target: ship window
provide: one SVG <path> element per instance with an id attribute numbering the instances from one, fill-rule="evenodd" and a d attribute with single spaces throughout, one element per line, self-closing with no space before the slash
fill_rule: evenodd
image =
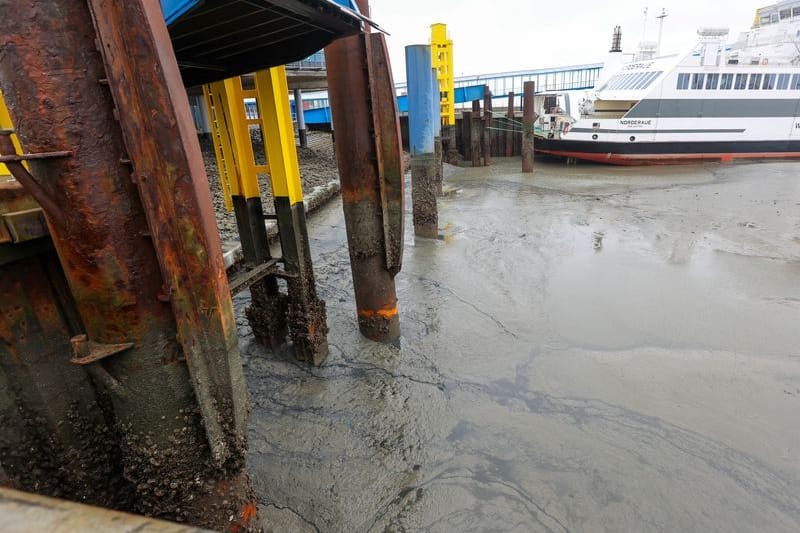
<path id="1" fill-rule="evenodd" d="M 603 90 L 612 90 L 614 85 L 615 84 L 616 84 L 620 76 L 615 76 L 608 81 L 603 88 Z"/>
<path id="2" fill-rule="evenodd" d="M 793 7 L 792 10 L 792 17 L 800 16 L 800 7 Z"/>
<path id="3" fill-rule="evenodd" d="M 734 88 L 737 90 L 742 90 L 746 88 L 747 82 L 747 74 L 737 74 L 735 79 L 735 83 Z"/>
<path id="4" fill-rule="evenodd" d="M 609 86 L 609 90 L 616 90 L 620 88 L 624 83 L 626 83 L 629 78 L 629 73 L 624 75 L 620 75 L 615 77 L 611 82 Z"/>
<path id="5" fill-rule="evenodd" d="M 638 85 L 647 75 L 647 73 L 640 73 L 634 77 L 631 81 L 631 82 L 626 88 L 626 89 L 631 90 L 635 89 Z"/>
<path id="6" fill-rule="evenodd" d="M 709 90 L 716 90 L 719 82 L 720 75 L 715 73 L 716 74 L 710 74 L 707 76 L 705 89 Z"/>
<path id="7" fill-rule="evenodd" d="M 631 76 L 630 74 L 626 74 L 619 77 L 614 84 L 615 85 L 611 88 L 614 90 L 620 90 L 622 86 L 627 83 Z"/>
<path id="8" fill-rule="evenodd" d="M 632 90 L 639 90 L 650 74 L 649 72 L 644 72 L 646 73 L 641 73 L 641 75 L 636 78 L 634 82 L 630 88 Z"/>
<path id="9" fill-rule="evenodd" d="M 791 16 L 791 9 L 780 10 L 780 18 L 781 20 L 790 18 Z"/>
<path id="10" fill-rule="evenodd" d="M 645 89 L 649 87 L 664 71 L 653 72 L 649 73 L 647 77 L 640 83 L 637 89 Z"/>
<path id="11" fill-rule="evenodd" d="M 771 15 L 771 23 L 775 23 L 779 22 L 779 14 L 777 13 L 775 13 Z"/>
<path id="12" fill-rule="evenodd" d="M 760 22 L 763 26 L 764 25 L 770 24 L 770 18 L 767 14 L 766 16 L 762 16 Z"/>
<path id="13" fill-rule="evenodd" d="M 721 79 L 720 88 L 722 90 L 729 90 L 732 88 L 733 84 L 734 75 L 730 73 L 726 73 L 721 75 Z"/>
<path id="14" fill-rule="evenodd" d="M 705 76 L 705 75 L 701 73 L 697 73 L 692 75 L 692 89 L 696 89 L 695 90 L 704 88 L 703 87 L 703 83 Z"/>
<path id="15" fill-rule="evenodd" d="M 677 89 L 682 90 L 686 90 L 689 86 L 690 74 L 686 73 L 679 73 L 678 78 L 677 85 Z"/>
<path id="16" fill-rule="evenodd" d="M 651 80 L 654 73 L 650 72 L 645 72 L 642 76 L 636 83 L 633 87 L 634 90 L 640 90 L 648 86 Z"/>
<path id="17" fill-rule="evenodd" d="M 626 81 L 620 88 L 622 90 L 630 90 L 638 81 L 642 75 L 641 73 L 636 73 L 630 75 Z"/>
<path id="18" fill-rule="evenodd" d="M 762 74 L 751 74 L 749 79 L 748 88 L 750 90 L 758 89 L 760 87 L 762 78 Z"/>
<path id="19" fill-rule="evenodd" d="M 775 74 L 765 74 L 763 79 L 762 90 L 773 90 L 775 87 L 775 83 L 777 75 Z"/>
<path id="20" fill-rule="evenodd" d="M 800 74 L 794 74 L 792 77 L 791 84 L 790 86 L 791 90 L 800 90 Z"/>
<path id="21" fill-rule="evenodd" d="M 782 74 L 778 75 L 777 85 L 777 89 L 780 90 L 785 90 L 788 88 L 790 79 L 790 75 L 788 74 Z"/>

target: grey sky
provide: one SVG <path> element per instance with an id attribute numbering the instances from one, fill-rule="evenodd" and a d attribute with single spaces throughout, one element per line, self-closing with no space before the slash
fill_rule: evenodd
<path id="1" fill-rule="evenodd" d="M 463 0 L 371 0 L 372 17 L 392 35 L 388 39 L 396 83 L 405 80 L 404 47 L 409 44 L 423 44 L 429 42 L 429 25 L 436 22 L 446 23 L 454 43 L 456 75 L 507 71 L 597 62 L 602 62 L 608 51 L 614 25 L 621 25 L 623 29 L 623 49 L 633 52 L 642 37 L 644 7 L 648 6 L 647 40 L 656 41 L 658 32 L 658 21 L 654 18 L 665 7 L 669 14 L 664 26 L 662 53 L 683 51 L 695 43 L 698 26 L 724 26 L 730 28 L 732 37 L 750 28 L 757 8 L 769 5 L 769 1 L 755 3 L 739 0 L 725 2 L 694 0 L 620 0 L 605 2 L 585 0 L 499 0 L 495 1 Z"/>

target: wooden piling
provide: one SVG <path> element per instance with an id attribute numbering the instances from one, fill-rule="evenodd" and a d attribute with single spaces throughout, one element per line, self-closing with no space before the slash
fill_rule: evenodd
<path id="1" fill-rule="evenodd" d="M 535 82 L 527 80 L 524 84 L 523 111 L 523 130 L 522 153 L 522 173 L 533 173 L 534 147 L 534 121 L 535 113 L 534 109 L 535 91 Z"/>
<path id="2" fill-rule="evenodd" d="M 484 85 L 484 99 L 483 142 L 483 152 L 484 166 L 491 166 L 493 133 L 492 126 L 492 95 L 488 85 Z"/>
<path id="3" fill-rule="evenodd" d="M 470 134 L 471 146 L 471 158 L 472 166 L 475 167 L 481 166 L 482 128 L 482 124 L 480 110 L 480 100 L 476 100 L 472 102 L 473 108 L 471 119 L 471 130 Z"/>
<path id="4" fill-rule="evenodd" d="M 506 157 L 512 157 L 514 154 L 514 149 L 515 133 L 514 122 L 515 114 L 514 109 L 515 93 L 511 90 L 508 94 L 508 98 L 507 111 L 506 115 L 508 119 L 506 123 L 506 131 L 504 132 L 505 144 L 504 148 Z"/>

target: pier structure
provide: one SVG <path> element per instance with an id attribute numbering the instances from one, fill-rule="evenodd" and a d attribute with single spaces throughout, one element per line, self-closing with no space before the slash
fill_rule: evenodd
<path id="1" fill-rule="evenodd" d="M 327 355 L 325 304 L 316 294 L 289 100 L 289 82 L 283 64 L 304 58 L 328 45 L 337 129 L 345 140 L 337 143 L 351 248 L 359 324 L 364 335 L 377 340 L 397 341 L 400 326 L 393 278 L 401 266 L 403 207 L 402 165 L 397 108 L 383 34 L 371 33 L 366 2 L 303 0 L 210 3 L 198 1 L 25 0 L 0 16 L 2 97 L 0 113 L 0 265 L 0 482 L 4 486 L 223 531 L 259 531 L 258 506 L 246 467 L 248 400 L 231 295 L 250 288 L 252 304 L 246 315 L 256 337 L 277 352 L 287 347 L 303 362 L 319 365 Z M 227 272 L 188 91 L 203 103 L 228 207 L 235 212 L 244 260 Z M 268 173 L 276 214 L 266 215 L 256 175 Z M 255 165 L 250 128 L 262 129 L 268 164 Z M 264 227 L 269 218 L 277 222 L 280 247 L 271 246 Z M 248 118 L 243 110 L 248 95 L 257 101 L 258 118 Z M 241 76 L 249 74 L 254 86 L 243 86 Z M 356 77 L 362 91 L 351 90 Z M 352 65 L 352 77 L 340 77 Z"/>

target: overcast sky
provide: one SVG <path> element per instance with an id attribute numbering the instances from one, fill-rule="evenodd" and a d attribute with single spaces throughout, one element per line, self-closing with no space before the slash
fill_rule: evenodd
<path id="1" fill-rule="evenodd" d="M 372 18 L 391 34 L 388 38 L 395 81 L 405 81 L 404 46 L 411 44 L 428 44 L 430 24 L 438 22 L 446 23 L 454 43 L 455 75 L 477 74 L 570 65 L 603 61 L 609 49 L 614 26 L 622 25 L 624 50 L 634 52 L 642 37 L 644 22 L 644 9 L 648 6 L 647 40 L 657 41 L 659 21 L 654 18 L 664 7 L 670 15 L 665 19 L 662 46 L 662 53 L 683 52 L 696 43 L 696 30 L 701 26 L 722 26 L 731 28 L 731 38 L 750 28 L 757 7 L 770 4 L 764 0 L 756 3 L 740 0 L 716 1 L 700 0 L 661 0 L 657 2 L 633 0 L 613 0 L 606 2 L 587 0 L 494 0 L 370 0 Z"/>

